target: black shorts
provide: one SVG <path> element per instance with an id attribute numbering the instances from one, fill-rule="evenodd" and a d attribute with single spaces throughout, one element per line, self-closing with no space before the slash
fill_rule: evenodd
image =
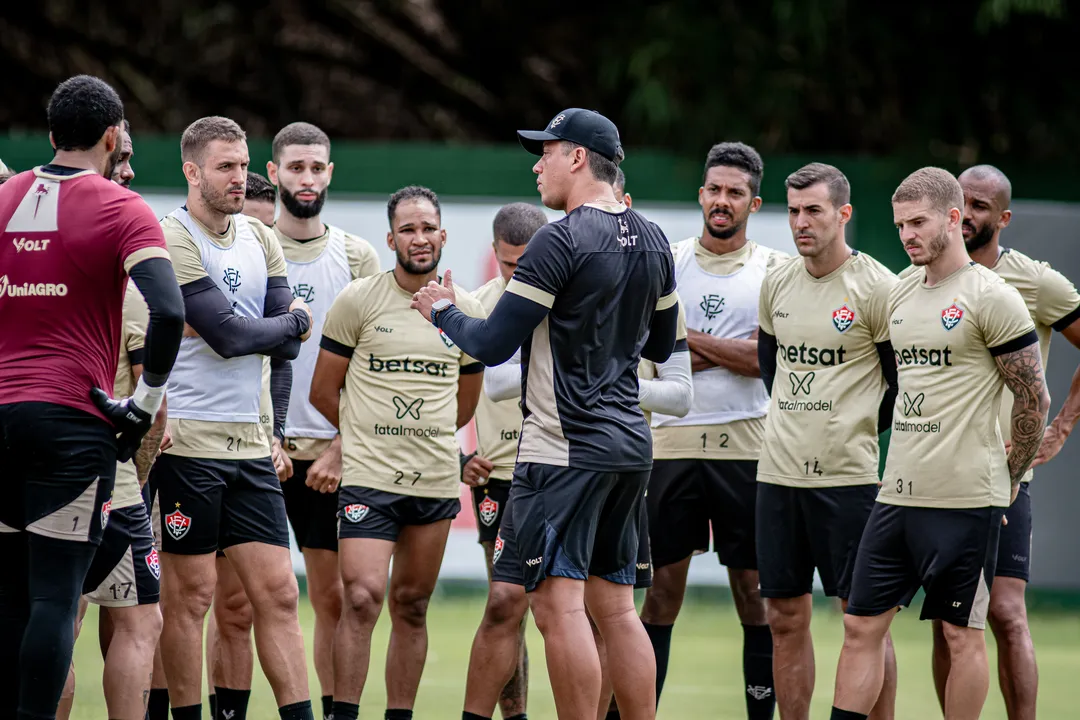
<path id="1" fill-rule="evenodd" d="M 757 548 L 761 596 L 768 598 L 793 598 L 812 593 L 815 568 L 819 572 L 826 595 L 846 599 L 849 595 L 856 554 L 864 528 L 874 506 L 878 491 L 877 484 L 842 487 L 799 488 L 759 482 L 756 513 Z"/>
<path id="2" fill-rule="evenodd" d="M 865 528 L 857 555 L 847 613 L 855 615 L 876 616 L 900 606 L 907 606 L 921 586 L 926 594 L 920 618 L 941 620 L 960 627 L 984 628 L 989 606 L 989 597 L 994 575 L 1004 508 L 947 509 L 899 506 L 876 502 Z"/>
<path id="3" fill-rule="evenodd" d="M 338 539 L 379 539 L 396 542 L 403 526 L 426 525 L 456 517 L 461 508 L 460 499 L 432 498 L 408 496 L 365 487 L 351 486 L 339 488 Z"/>
<path id="4" fill-rule="evenodd" d="M 745 460 L 717 460 L 679 459 L 654 461 L 648 488 L 647 502 L 653 567 L 661 567 L 682 561 L 694 554 L 708 550 L 711 524 L 714 546 L 721 564 L 733 569 L 758 569 L 755 542 L 755 519 L 757 462 Z"/>
<path id="5" fill-rule="evenodd" d="M 511 485 L 510 481 L 495 479 L 491 479 L 483 486 L 471 488 L 472 498 L 477 524 L 480 543 L 494 542 L 505 515 Z"/>
<path id="6" fill-rule="evenodd" d="M 496 536 L 493 556 L 492 581 L 524 586 L 525 582 L 514 529 L 509 499 L 503 509 L 504 514 Z M 648 518 L 644 501 L 639 506 L 638 550 L 635 566 L 634 589 L 645 589 L 651 587 L 653 578 L 647 522 Z"/>
<path id="7" fill-rule="evenodd" d="M 66 541 L 100 543 L 103 530 L 102 515 L 111 498 L 115 479 L 117 446 L 114 428 L 107 422 L 87 412 L 54 403 L 24 402 L 0 405 L 0 462 L 4 475 L 4 498 L 0 505 L 0 532 L 23 531 Z"/>
<path id="8" fill-rule="evenodd" d="M 143 503 L 111 511 L 100 545 L 85 578 L 83 592 L 89 601 L 100 606 L 113 607 L 126 607 L 157 603 L 160 591 L 160 568 L 158 552 L 155 548 L 149 516 Z"/>
<path id="9" fill-rule="evenodd" d="M 242 460 L 199 459 L 164 454 L 159 456 L 151 471 L 156 492 L 160 525 L 161 548 L 164 552 L 185 555 L 208 554 L 244 543 L 255 542 L 289 548 L 289 539 L 286 512 L 280 483 L 270 457 Z"/>
<path id="10" fill-rule="evenodd" d="M 1001 528 L 995 576 L 1017 578 L 1026 582 L 1030 581 L 1030 563 L 1032 543 L 1032 510 L 1029 483 L 1022 481 L 1016 500 L 1004 513 L 1009 523 Z"/>
<path id="11" fill-rule="evenodd" d="M 633 585 L 636 581 L 636 568 L 638 552 L 638 515 L 650 472 L 601 472 L 533 463 L 519 463 L 516 468 L 511 493 L 510 512 L 514 514 L 513 525 L 526 591 L 531 593 L 545 577 L 556 576 L 585 580 L 592 575 L 620 584 Z"/>
<path id="12" fill-rule="evenodd" d="M 306 476 L 314 461 L 304 460 L 293 460 L 293 475 L 281 484 L 288 518 L 299 548 L 323 549 L 337 552 L 337 529 L 338 492 L 322 493 L 306 485 Z"/>

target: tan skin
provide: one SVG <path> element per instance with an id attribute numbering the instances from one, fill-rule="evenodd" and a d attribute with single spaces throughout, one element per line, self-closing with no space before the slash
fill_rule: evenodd
<path id="1" fill-rule="evenodd" d="M 998 667 L 999 681 L 1009 720 L 1035 720 L 1039 672 L 1028 625 L 1025 597 L 1027 583 L 1021 578 L 998 576 L 994 580 L 991 592 L 988 620 L 998 645 Z M 1011 217 L 1004 190 L 993 177 L 980 177 L 978 173 L 964 172 L 959 178 L 965 199 L 963 232 L 965 239 L 974 236 L 981 228 L 992 227 L 992 239 L 983 247 L 969 253 L 972 259 L 989 268 L 996 266 L 1000 250 L 1000 234 L 1008 227 Z M 1058 454 L 1080 415 L 1080 367 L 1071 382 L 1068 395 L 1058 415 L 1047 428 L 1032 467 L 1046 463 Z M 944 703 L 946 684 L 951 667 L 950 657 L 940 621 L 934 621 L 933 672 L 939 703 Z M 1065 328 L 1061 334 L 1074 346 L 1080 348 L 1080 320 Z"/>
<path id="2" fill-rule="evenodd" d="M 812 611 L 812 595 L 807 594 L 796 598 L 767 598 L 768 618 L 774 641 L 773 667 L 777 702 L 781 716 L 793 720 L 808 720 L 815 681 L 815 662 L 810 626 Z M 787 195 L 789 225 L 797 249 L 809 274 L 817 278 L 825 277 L 840 268 L 853 253 L 845 238 L 845 228 L 852 215 L 852 205 L 846 203 L 837 207 L 830 197 L 828 185 L 819 183 L 803 189 L 788 188 Z M 875 720 L 889 720 L 894 714 L 896 683 L 895 655 L 890 637 L 886 634 L 886 668 L 882 692 L 870 716 Z M 843 600 L 840 605 L 846 610 L 847 601 Z"/>
<path id="3" fill-rule="evenodd" d="M 277 163 L 271 161 L 267 163 L 267 173 L 271 183 L 287 191 L 303 202 L 313 202 L 331 183 L 334 166 L 329 157 L 329 148 L 323 145 L 289 145 L 282 148 Z M 323 234 L 325 228 L 319 215 L 308 218 L 299 218 L 291 215 L 284 206 L 277 221 L 278 229 L 287 237 L 297 239 L 315 238 Z"/>
<path id="4" fill-rule="evenodd" d="M 358 704 L 366 682 L 370 656 L 371 633 L 388 593 L 392 628 L 386 668 L 387 707 L 412 709 L 427 653 L 426 610 L 435 586 L 451 520 L 402 527 L 397 542 L 375 539 L 343 538 L 339 544 L 339 561 L 344 590 L 344 602 L 333 646 L 335 700 Z M 447 239 L 437 211 L 427 199 L 407 200 L 397 206 L 387 243 L 399 259 L 393 271 L 396 282 L 406 291 L 415 292 L 437 276 L 436 262 Z M 340 396 L 351 360 L 320 349 L 311 387 L 310 402 L 336 427 L 340 427 Z M 456 428 L 460 428 L 472 419 L 482 386 L 483 372 L 458 377 Z M 403 266 L 403 259 L 417 266 L 431 266 L 430 271 L 414 274 Z"/>
<path id="5" fill-rule="evenodd" d="M 707 171 L 703 186 L 699 189 L 698 198 L 705 220 L 700 242 L 705 249 L 716 254 L 727 254 L 741 249 L 747 242 L 747 218 L 760 209 L 762 199 L 751 192 L 751 176 L 742 169 L 726 166 L 714 166 Z M 721 338 L 688 328 L 687 339 L 691 354 L 691 370 L 697 372 L 713 367 L 724 367 L 737 374 L 749 377 L 760 377 L 757 356 L 757 332 L 748 339 Z M 725 239 L 715 237 L 710 231 L 723 232 L 737 226 L 738 230 L 730 237 Z"/>
<path id="6" fill-rule="evenodd" d="M 586 605 L 607 646 L 606 652 L 616 698 L 622 717 L 635 720 L 655 718 L 655 661 L 644 629 L 637 617 L 631 586 L 614 584 L 595 576 L 583 581 L 560 577 L 548 577 L 528 597 L 537 626 L 545 640 L 545 653 L 557 711 L 560 717 L 582 718 L 595 716 L 601 689 L 601 668 L 586 609 Z M 611 185 L 596 178 L 589 167 L 585 149 L 561 142 L 544 142 L 542 155 L 533 167 L 542 201 L 549 208 L 570 212 L 586 203 L 619 206 Z M 432 281 L 415 294 L 412 306 L 428 321 L 433 303 L 440 299 L 454 300 L 454 289 L 445 278 L 442 286 Z"/>

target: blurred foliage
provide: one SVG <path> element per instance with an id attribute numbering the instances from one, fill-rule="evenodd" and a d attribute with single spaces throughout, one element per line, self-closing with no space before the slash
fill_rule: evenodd
<path id="1" fill-rule="evenodd" d="M 118 87 L 137 131 L 177 133 L 198 116 L 223 113 L 236 119 L 254 136 L 270 136 L 286 122 L 306 118 L 338 138 L 512 143 L 514 128 L 540 125 L 565 106 L 595 107 L 618 122 L 628 148 L 652 147 L 697 156 L 718 139 L 741 139 L 768 153 L 889 154 L 929 159 L 952 165 L 999 159 L 1076 164 L 1080 135 L 1080 84 L 1071 81 L 1076 61 L 1077 16 L 1060 0 L 962 0 L 877 4 L 847 0 L 776 0 L 756 4 L 726 0 L 520 4 L 495 0 L 354 0 L 241 2 L 234 0 L 121 0 L 108 4 L 66 0 L 41 0 L 0 9 L 0 55 L 5 71 L 0 116 L 2 129 L 40 129 L 45 125 L 44 107 L 55 84 L 78 71 L 99 75 Z"/>

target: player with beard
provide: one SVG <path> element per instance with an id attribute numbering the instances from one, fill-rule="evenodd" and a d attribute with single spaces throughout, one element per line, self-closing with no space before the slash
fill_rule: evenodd
<path id="1" fill-rule="evenodd" d="M 904 247 L 917 270 L 899 281 L 890 292 L 887 311 L 902 403 L 896 402 L 890 444 L 882 485 L 859 544 L 844 622 L 845 636 L 837 671 L 832 720 L 864 720 L 876 702 L 882 685 L 886 633 L 899 607 L 908 605 L 920 587 L 926 591 L 920 618 L 941 620 L 950 658 L 943 715 L 952 720 L 978 719 L 990 686 L 984 630 L 994 580 L 999 534 L 1007 508 L 1017 497 L 1023 477 L 1040 447 L 1049 406 L 1036 329 L 1019 291 L 967 255 L 962 234 L 964 192 L 955 177 L 939 168 L 922 168 L 904 180 L 892 197 L 894 220 Z M 1011 448 L 1006 453 L 998 419 L 1003 388 L 1012 391 Z"/>
<path id="2" fill-rule="evenodd" d="M 699 197 L 705 224 L 701 235 L 673 245 L 679 299 L 686 316 L 694 388 L 692 409 L 682 417 L 653 413 L 654 461 L 646 499 L 654 577 L 640 614 L 656 655 L 658 699 L 664 685 L 673 626 L 682 605 L 691 556 L 709 549 L 710 524 L 717 558 L 726 566 L 738 616 L 743 628 L 743 665 L 748 718 L 755 720 L 771 718 L 775 704 L 772 677 L 772 640 L 759 587 L 755 538 L 756 473 L 769 398 L 759 375 L 757 352 L 759 292 L 765 273 L 787 256 L 747 240 L 747 220 L 761 207 L 759 192 L 764 166 L 757 151 L 741 143 L 720 143 L 708 152 Z"/>
<path id="3" fill-rule="evenodd" d="M 121 152 L 117 163 L 111 175 L 112 182 L 129 189 L 135 176 L 131 163 L 133 156 L 133 147 L 130 132 L 130 123 L 126 118 L 123 123 L 123 131 L 121 137 Z"/>
<path id="4" fill-rule="evenodd" d="M 306 567 L 307 593 L 315 613 L 314 642 L 314 663 L 321 689 L 324 717 L 331 713 L 334 692 L 332 643 L 341 612 L 342 588 L 337 552 L 338 485 L 341 478 L 341 438 L 337 431 L 309 402 L 311 380 L 318 354 L 317 343 L 306 343 L 293 364 L 293 381 L 288 413 L 280 442 L 284 445 L 289 476 L 282 486 L 289 518 Z M 334 168 L 330 158 L 330 140 L 322 130 L 308 123 L 298 122 L 285 126 L 274 138 L 267 174 L 280 193 L 281 209 L 274 231 L 284 253 L 293 295 L 307 302 L 314 316 L 313 335 L 321 338 L 324 319 L 335 298 L 351 281 L 379 273 L 379 260 L 375 250 L 366 240 L 323 222 L 321 216 Z"/>
<path id="5" fill-rule="evenodd" d="M 60 84 L 48 103 L 50 138 L 57 152 L 50 164 L 16 176 L 0 187 L 0 256 L 5 273 L 0 281 L 0 443 L 12 501 L 0 507 L 0 546 L 6 561 L 0 596 L 0 664 L 11 669 L 0 684 L 0 716 L 54 718 L 70 664 L 79 595 L 108 521 L 117 463 L 126 461 L 143 448 L 142 442 L 162 401 L 183 326 L 182 303 L 160 229 L 142 198 L 108 181 L 120 159 L 123 107 L 115 91 L 101 80 L 83 74 Z M 115 401 L 101 388 L 114 388 L 124 300 L 129 276 L 141 292 L 149 309 L 142 372 L 131 397 Z"/>
<path id="6" fill-rule="evenodd" d="M 1044 369 L 1048 360 L 1052 329 L 1059 332 L 1072 344 L 1080 348 L 1080 297 L 1074 284 L 1047 264 L 1000 245 L 1000 235 L 1010 222 L 1011 183 L 999 169 L 982 164 L 965 170 L 958 178 L 964 194 L 964 216 L 962 229 L 969 257 L 993 271 L 1019 291 L 1036 326 Z M 1036 716 L 1038 676 L 1035 654 L 1028 626 L 1025 593 L 1030 574 L 1032 518 L 1029 484 L 1033 474 L 1031 469 L 1023 476 L 1018 495 L 1007 513 L 1008 523 L 1001 528 L 994 582 L 991 590 L 988 621 L 997 641 L 999 681 L 1009 720 L 1033 720 Z M 1077 370 L 1062 408 L 1047 429 L 1032 469 L 1057 455 L 1080 416 L 1080 369 Z M 941 621 L 935 620 L 933 665 L 935 684 L 940 702 L 944 705 L 950 658 Z M 999 421 L 1005 441 L 1009 441 L 1011 393 L 1004 393 Z"/>
<path id="7" fill-rule="evenodd" d="M 413 294 L 436 277 L 446 236 L 437 195 L 425 187 L 409 186 L 391 195 L 387 209 L 390 228 L 386 241 L 398 260 L 393 270 L 350 282 L 337 297 L 327 313 L 310 392 L 311 403 L 341 434 L 342 465 L 339 498 L 339 563 L 345 598 L 334 642 L 334 719 L 355 720 L 367 676 L 372 631 L 387 594 L 392 627 L 387 658 L 387 720 L 410 719 L 427 652 L 426 610 L 439 573 L 450 524 L 460 510 L 460 464 L 454 432 L 468 423 L 474 414 L 483 380 L 483 366 L 462 352 L 446 335 L 433 327 L 410 308 Z M 463 309 L 473 316 L 484 316 L 482 305 L 460 289 Z"/>
<path id="8" fill-rule="evenodd" d="M 838 596 L 846 605 L 856 549 L 878 492 L 878 435 L 889 427 L 896 396 L 896 364 L 888 341 L 887 296 L 897 277 L 874 259 L 847 246 L 845 230 L 852 213 L 849 181 L 836 167 L 812 162 L 786 178 L 789 223 L 799 256 L 777 266 L 763 281 L 759 306 L 759 361 L 762 377 L 772 396 L 757 474 L 757 548 L 762 596 L 766 598 L 774 647 L 774 670 L 777 703 L 784 720 L 808 720 L 815 676 L 811 623 L 814 573 L 819 572 L 826 596 Z M 889 646 L 885 687 L 873 718 L 891 719 L 895 702 L 895 659 Z"/>
<path id="9" fill-rule="evenodd" d="M 259 222 L 238 213 L 244 205 L 248 155 L 245 133 L 228 118 L 208 117 L 189 125 L 181 140 L 183 168 L 189 187 L 187 205 L 169 214 L 162 222 L 184 298 L 190 333 L 185 333 L 177 369 L 169 383 L 171 447 L 159 458 L 153 470 L 161 517 L 164 628 L 161 643 L 174 719 L 199 718 L 203 622 L 216 586 L 215 551 L 223 549 L 253 606 L 255 638 L 261 664 L 275 694 L 282 718 L 312 718 L 303 641 L 297 616 L 298 589 L 291 565 L 284 502 L 260 415 L 263 355 L 271 357 L 273 407 L 286 409 L 290 381 L 286 362 L 296 357 L 311 328 L 311 316 L 304 302 L 291 298 L 282 251 L 271 231 Z"/>

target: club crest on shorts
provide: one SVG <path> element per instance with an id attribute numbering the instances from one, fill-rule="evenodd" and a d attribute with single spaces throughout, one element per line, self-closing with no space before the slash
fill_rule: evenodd
<path id="1" fill-rule="evenodd" d="M 489 496 L 485 496 L 484 500 L 478 505 L 478 511 L 481 521 L 488 526 L 492 526 L 497 517 L 499 507 L 499 503 L 495 501 Z"/>
<path id="2" fill-rule="evenodd" d="M 155 578 L 160 580 L 160 565 L 158 551 L 154 548 L 152 548 L 149 554 L 146 555 L 145 560 L 148 568 Z"/>
<path id="3" fill-rule="evenodd" d="M 832 312 L 832 323 L 838 332 L 843 333 L 847 331 L 853 324 L 856 317 L 855 312 L 849 308 L 846 303 Z"/>
<path id="4" fill-rule="evenodd" d="M 102 528 L 106 527 L 111 511 L 112 498 L 110 498 L 103 503 L 101 507 L 101 524 Z"/>
<path id="5" fill-rule="evenodd" d="M 501 533 L 497 535 L 494 546 L 493 559 L 493 564 L 498 562 L 503 550 L 504 546 L 504 542 L 502 538 Z"/>
<path id="6" fill-rule="evenodd" d="M 942 311 L 941 315 L 941 319 L 943 326 L 946 331 L 950 331 L 960 323 L 965 312 L 954 302 L 952 305 Z"/>
<path id="7" fill-rule="evenodd" d="M 179 509 L 179 503 L 177 503 L 175 511 L 165 517 L 165 526 L 171 536 L 178 541 L 182 539 L 188 532 L 192 523 L 192 518 L 183 514 Z"/>
<path id="8" fill-rule="evenodd" d="M 356 523 L 360 522 L 368 513 L 370 509 L 369 506 L 361 504 L 352 504 L 345 506 L 343 513 L 344 517 L 351 522 Z"/>

